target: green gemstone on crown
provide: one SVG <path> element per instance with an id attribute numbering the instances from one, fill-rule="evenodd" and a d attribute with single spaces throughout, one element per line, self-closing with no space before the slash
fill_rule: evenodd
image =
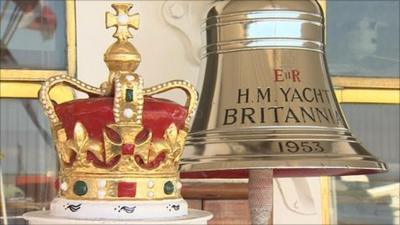
<path id="1" fill-rule="evenodd" d="M 174 186 L 172 182 L 170 181 L 169 181 L 165 183 L 164 186 L 164 193 L 168 195 L 172 194 L 174 191 Z"/>
<path id="2" fill-rule="evenodd" d="M 126 89 L 126 93 L 125 98 L 126 102 L 131 102 L 133 101 L 134 93 L 133 95 L 133 90 L 131 89 Z"/>
<path id="3" fill-rule="evenodd" d="M 73 191 L 76 195 L 81 196 L 85 195 L 88 191 L 88 188 L 86 183 L 82 181 L 79 181 L 75 182 L 75 183 L 73 187 Z"/>

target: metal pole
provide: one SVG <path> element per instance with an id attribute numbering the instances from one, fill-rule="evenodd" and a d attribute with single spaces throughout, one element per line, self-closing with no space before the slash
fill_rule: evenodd
<path id="1" fill-rule="evenodd" d="M 250 170 L 249 177 L 249 204 L 250 208 L 251 218 L 252 225 L 273 225 L 273 170 L 263 169 L 259 170 Z"/>
<path id="2" fill-rule="evenodd" d="M 6 209 L 6 205 L 4 189 L 3 178 L 2 166 L 1 159 L 2 161 L 2 157 L 0 154 L 0 201 L 3 218 L 3 223 L 4 225 L 8 225 L 7 213 Z M 1 151 L 0 153 L 1 155 Z"/>

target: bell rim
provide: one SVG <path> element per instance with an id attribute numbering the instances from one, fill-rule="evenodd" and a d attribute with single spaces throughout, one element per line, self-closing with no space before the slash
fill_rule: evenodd
<path id="1" fill-rule="evenodd" d="M 246 171 L 260 169 L 270 169 L 274 171 L 274 176 L 279 177 L 303 177 L 326 176 L 364 175 L 388 172 L 388 167 L 383 161 L 377 160 L 372 160 L 344 161 L 335 160 L 322 162 L 323 161 L 304 160 L 298 161 L 293 159 L 292 162 L 296 162 L 296 165 L 288 165 L 290 161 L 286 160 L 286 164 L 283 164 L 281 160 L 274 160 L 276 161 L 265 159 L 267 158 L 272 158 L 267 156 L 263 157 L 258 157 L 257 160 L 251 159 L 241 156 L 240 158 L 248 160 L 236 160 L 233 162 L 223 161 L 197 162 L 186 160 L 182 160 L 180 170 L 183 174 L 187 173 L 187 174 L 199 172 L 203 173 L 223 171 Z M 207 178 L 215 178 L 211 176 L 207 176 Z"/>
<path id="2" fill-rule="evenodd" d="M 199 172 L 210 171 L 233 170 L 267 169 L 293 171 L 295 176 L 322 176 L 336 176 L 362 174 L 368 174 L 385 172 L 389 169 L 385 163 L 371 154 L 347 131 L 347 135 L 342 134 L 336 136 L 343 139 L 326 139 L 324 140 L 312 137 L 308 134 L 308 138 L 297 138 L 294 136 L 288 136 L 284 139 L 277 133 L 275 139 L 268 138 L 263 140 L 259 139 L 250 140 L 246 137 L 240 141 L 237 139 L 220 138 L 220 142 L 211 142 L 205 138 L 204 141 L 195 143 L 190 141 L 186 143 L 183 159 L 181 161 L 181 172 Z M 283 152 L 277 148 L 280 141 L 305 142 L 311 143 L 318 142 L 325 148 L 323 152 L 304 152 L 300 151 L 294 152 Z M 302 175 L 296 173 L 303 170 L 316 170 L 317 172 L 306 173 Z M 221 153 L 215 150 L 218 149 L 229 149 L 230 152 Z M 290 172 L 286 172 L 284 177 L 288 176 L 291 177 Z M 257 150 L 252 150 L 249 147 L 255 146 Z M 254 135 L 250 133 L 249 136 Z"/>

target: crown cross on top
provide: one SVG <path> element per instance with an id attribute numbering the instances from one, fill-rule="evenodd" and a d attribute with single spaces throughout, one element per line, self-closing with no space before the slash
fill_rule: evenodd
<path id="1" fill-rule="evenodd" d="M 129 32 L 129 28 L 133 28 L 137 30 L 139 27 L 139 14 L 137 14 L 129 15 L 129 11 L 133 6 L 133 4 L 119 3 L 115 3 L 117 4 L 112 4 L 112 6 L 115 10 L 116 11 L 116 15 L 112 14 L 111 12 L 107 12 L 106 15 L 106 27 L 109 28 L 115 26 L 117 29 L 113 36 L 114 37 L 118 39 L 119 41 L 123 41 L 133 37 L 131 33 Z"/>

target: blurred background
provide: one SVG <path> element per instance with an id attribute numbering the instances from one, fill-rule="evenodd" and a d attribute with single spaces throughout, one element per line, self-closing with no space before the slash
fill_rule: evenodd
<path id="1" fill-rule="evenodd" d="M 389 167 L 389 173 L 367 176 L 356 176 L 329 178 L 275 179 L 274 214 L 275 224 L 400 224 L 399 161 L 400 110 L 399 0 L 366 0 L 338 1 L 320 1 L 326 16 L 326 54 L 330 72 L 337 95 L 353 133 L 373 154 L 387 163 Z M 111 31 L 104 29 L 104 13 L 111 10 L 111 1 L 1 0 L 0 5 L 0 73 L 0 120 L 1 216 L 0 225 L 8 218 L 9 224 L 26 224 L 20 216 L 26 211 L 47 209 L 55 194 L 54 185 L 57 173 L 57 161 L 48 122 L 36 98 L 41 82 L 51 76 L 61 74 L 70 75 L 97 86 L 107 78 L 107 69 L 102 59 L 104 51 L 112 42 Z M 199 77 L 201 38 L 201 25 L 209 8 L 213 1 L 135 1 L 134 11 L 141 13 L 141 27 L 139 31 L 134 31 L 135 37 L 133 41 L 143 56 L 143 61 L 138 71 L 145 79 L 147 86 L 173 79 L 185 79 L 200 86 L 203 81 Z M 199 185 L 199 181 L 187 181 L 184 197 L 190 200 L 191 207 L 212 211 L 216 215 L 210 224 L 244 224 L 250 222 L 247 210 L 246 180 L 213 180 Z M 61 87 L 51 93 L 56 102 L 70 101 L 78 95 L 69 89 Z M 309 188 L 312 204 L 307 204 L 301 196 L 293 193 L 293 186 L 303 193 L 301 188 Z M 228 188 L 232 194 L 224 194 L 221 187 Z M 167 97 L 178 98 L 177 92 Z M 305 181 L 309 184 L 305 187 L 300 184 Z M 211 187 L 213 195 L 206 194 Z"/>

